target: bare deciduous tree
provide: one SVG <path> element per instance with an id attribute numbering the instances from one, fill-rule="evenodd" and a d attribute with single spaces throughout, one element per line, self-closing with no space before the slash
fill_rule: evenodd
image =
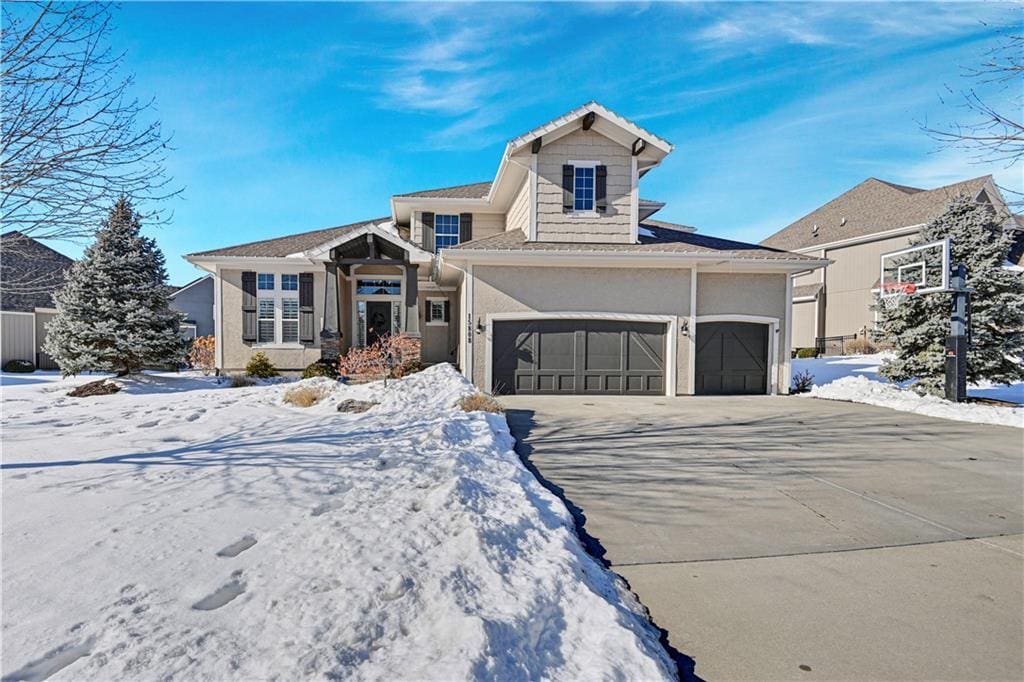
<path id="1" fill-rule="evenodd" d="M 959 100 L 957 105 L 965 114 L 960 121 L 954 122 L 945 127 L 935 127 L 924 123 L 921 128 L 940 143 L 967 151 L 976 163 L 1001 163 L 1010 168 L 1024 160 L 1024 77 L 1024 36 L 1016 28 L 1012 31 L 999 30 L 1001 44 L 986 52 L 979 66 L 966 68 L 963 76 L 975 84 L 957 91 L 947 86 L 949 95 Z M 1019 189 L 1001 188 L 1007 192 L 1019 200 L 1024 198 Z M 1001 100 L 999 105 L 990 104 L 995 97 Z"/>
<path id="2" fill-rule="evenodd" d="M 119 73 L 123 56 L 108 45 L 112 25 L 108 5 L 98 3 L 4 2 L 0 75 L 2 113 L 0 151 L 0 220 L 5 228 L 36 239 L 80 240 L 91 236 L 115 199 L 125 195 L 137 203 L 158 201 L 174 195 L 164 168 L 167 146 L 158 121 L 142 121 L 153 105 L 131 97 L 132 78 Z M 5 288 L 32 288 L 32 283 L 4 282 Z"/>

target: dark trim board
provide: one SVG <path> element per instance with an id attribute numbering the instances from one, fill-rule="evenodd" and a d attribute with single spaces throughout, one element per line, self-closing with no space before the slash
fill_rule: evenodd
<path id="1" fill-rule="evenodd" d="M 568 319 L 499 320 L 493 323 L 492 392 L 500 394 L 645 395 L 664 395 L 666 378 L 665 358 L 667 325 L 663 323 L 609 320 Z"/>

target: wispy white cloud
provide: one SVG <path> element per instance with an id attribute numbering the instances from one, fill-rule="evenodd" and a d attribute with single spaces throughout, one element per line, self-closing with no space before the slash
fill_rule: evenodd
<path id="1" fill-rule="evenodd" d="M 753 52 L 781 45 L 823 46 L 828 45 L 861 45 L 888 39 L 919 37 L 936 38 L 982 27 L 983 22 L 1006 19 L 1007 3 L 821 3 L 733 4 L 725 3 L 712 22 L 697 32 L 697 38 L 709 49 L 727 47 L 733 49 L 740 45 Z"/>

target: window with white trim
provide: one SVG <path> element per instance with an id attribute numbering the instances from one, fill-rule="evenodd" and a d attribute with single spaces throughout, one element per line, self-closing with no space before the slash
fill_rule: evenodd
<path id="1" fill-rule="evenodd" d="M 257 273 L 258 296 L 257 301 L 257 344 L 299 344 L 299 274 Z M 280 289 L 275 286 L 280 275 Z"/>
<path id="2" fill-rule="evenodd" d="M 273 298 L 258 298 L 258 324 L 257 343 L 273 343 L 275 339 L 276 318 L 275 311 L 275 302 Z"/>
<path id="3" fill-rule="evenodd" d="M 435 214 L 435 253 L 446 247 L 456 246 L 459 242 L 460 228 L 459 215 L 455 215 Z"/>
<path id="4" fill-rule="evenodd" d="M 298 298 L 292 297 L 283 297 L 281 300 L 281 313 L 282 343 L 298 343 L 299 339 L 299 302 Z"/>
<path id="5" fill-rule="evenodd" d="M 574 165 L 574 211 L 594 211 L 596 164 L 592 165 Z"/>
<path id="6" fill-rule="evenodd" d="M 434 325 L 446 325 L 445 315 L 445 311 L 447 304 L 447 299 L 443 298 L 427 298 L 426 320 L 427 324 Z"/>

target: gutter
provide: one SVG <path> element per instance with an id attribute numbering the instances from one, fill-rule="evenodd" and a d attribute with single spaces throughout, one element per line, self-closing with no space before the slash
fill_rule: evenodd
<path id="1" fill-rule="evenodd" d="M 826 266 L 832 262 L 828 259 L 763 259 L 741 258 L 719 254 L 657 252 L 650 253 L 636 252 L 581 251 L 501 250 L 480 249 L 447 250 L 442 251 L 441 259 L 446 265 L 455 262 L 485 264 L 561 264 L 581 266 L 592 265 L 605 265 L 623 267 L 634 265 L 649 267 L 683 267 L 688 264 L 723 265 L 746 267 L 756 267 L 774 270 L 811 270 Z"/>

